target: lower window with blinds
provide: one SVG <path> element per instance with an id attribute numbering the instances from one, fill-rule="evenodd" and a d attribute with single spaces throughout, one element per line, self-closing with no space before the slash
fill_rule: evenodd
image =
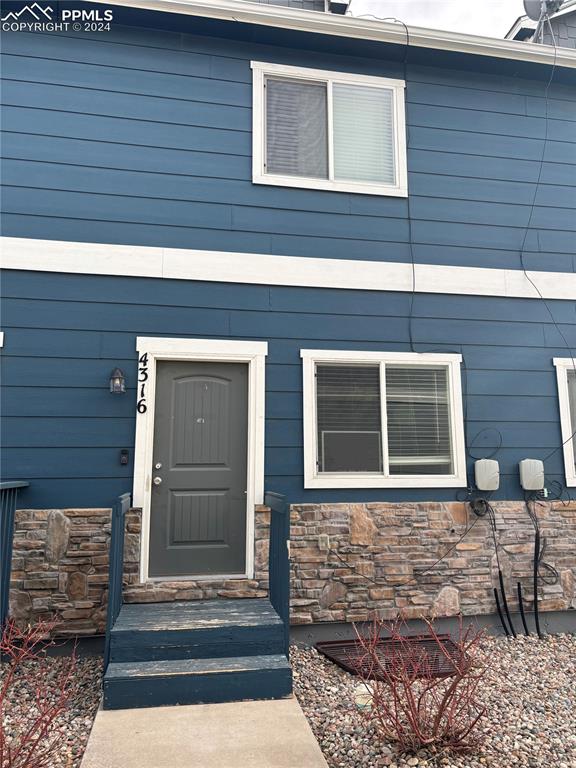
<path id="1" fill-rule="evenodd" d="M 401 353 L 355 353 L 303 350 L 304 380 L 305 486 L 310 487 L 353 487 L 466 486 L 466 477 L 459 355 L 445 355 Z"/>

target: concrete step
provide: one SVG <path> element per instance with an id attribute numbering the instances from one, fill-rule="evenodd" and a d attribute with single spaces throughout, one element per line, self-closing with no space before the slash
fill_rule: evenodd
<path id="1" fill-rule="evenodd" d="M 290 696 L 292 691 L 292 677 L 290 665 L 284 654 L 202 659 L 187 659 L 122 663 L 110 663 L 104 677 L 104 710 L 119 709 L 253 700 L 278 699 Z"/>
<path id="2" fill-rule="evenodd" d="M 283 623 L 267 599 L 249 599 L 245 600 L 217 600 L 148 604 L 124 604 L 111 633 L 111 659 L 113 663 L 127 662 L 256 656 L 282 654 L 284 647 Z"/>

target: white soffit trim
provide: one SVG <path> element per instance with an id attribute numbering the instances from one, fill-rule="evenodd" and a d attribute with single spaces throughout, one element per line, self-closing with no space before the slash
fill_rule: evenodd
<path id="1" fill-rule="evenodd" d="M 404 27 L 400 24 L 328 13 L 305 11 L 288 7 L 246 2 L 242 0 L 94 0 L 106 5 L 117 5 L 171 13 L 197 16 L 237 22 L 284 28 L 307 32 L 405 45 L 406 37 Z M 560 48 L 555 55 L 553 46 L 531 44 L 518 41 L 485 37 L 410 26 L 410 42 L 411 46 L 546 64 L 576 68 L 576 50 Z"/>
<path id="2" fill-rule="evenodd" d="M 413 290 L 412 264 L 404 263 L 283 256 L 279 255 L 164 248 L 3 237 L 1 266 L 5 269 L 142 277 L 233 283 L 323 288 L 409 292 Z M 416 292 L 518 298 L 541 298 L 531 279 L 545 299 L 576 300 L 576 273 L 533 271 L 528 272 L 529 280 L 521 270 L 416 264 L 414 270 Z"/>

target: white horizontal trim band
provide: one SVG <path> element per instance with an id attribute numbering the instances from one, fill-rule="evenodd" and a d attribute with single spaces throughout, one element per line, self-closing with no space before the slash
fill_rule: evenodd
<path id="1" fill-rule="evenodd" d="M 147 352 L 163 359 L 176 359 L 180 356 L 185 358 L 191 356 L 195 359 L 202 359 L 207 356 L 212 360 L 229 361 L 244 360 L 259 356 L 268 356 L 268 342 L 222 339 L 198 339 L 155 337 L 141 336 L 136 339 L 136 348 L 139 353 Z"/>
<path id="2" fill-rule="evenodd" d="M 242 0 L 94 0 L 107 5 L 118 5 L 164 12 L 220 19 L 343 37 L 378 41 L 402 45 L 406 45 L 406 33 L 402 24 L 334 14 L 314 12 L 287 7 L 253 3 Z M 409 33 L 411 46 L 538 63 L 576 68 L 576 50 L 560 48 L 555 52 L 552 46 L 538 45 L 512 40 L 492 38 L 410 26 Z"/>
<path id="3" fill-rule="evenodd" d="M 117 245 L 2 237 L 2 268 L 20 270 L 142 277 L 233 283 L 323 288 L 409 292 L 429 293 L 507 297 L 512 298 L 541 298 L 532 281 L 545 299 L 576 300 L 576 273 L 532 271 L 527 273 L 530 279 L 520 270 L 418 264 L 414 265 L 414 281 L 412 264 L 404 263 L 298 257 L 263 254 Z"/>

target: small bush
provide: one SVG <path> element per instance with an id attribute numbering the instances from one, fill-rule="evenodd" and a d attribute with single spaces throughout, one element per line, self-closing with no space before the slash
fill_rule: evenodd
<path id="1" fill-rule="evenodd" d="M 54 764 L 54 757 L 58 750 L 58 718 L 67 707 L 73 692 L 73 678 L 76 667 L 76 657 L 73 653 L 60 668 L 56 677 L 49 675 L 45 653 L 46 641 L 54 627 L 48 622 L 41 622 L 25 629 L 19 629 L 14 622 L 9 621 L 0 639 L 0 653 L 2 670 L 0 678 L 0 768 L 51 768 Z M 24 689 L 30 696 L 30 705 L 25 709 L 11 705 Z"/>
<path id="2" fill-rule="evenodd" d="M 482 739 L 478 726 L 486 711 L 480 700 L 478 688 L 487 671 L 487 663 L 479 647 L 484 634 L 469 627 L 464 631 L 460 620 L 459 632 L 450 644 L 434 630 L 433 623 L 425 619 L 426 631 L 425 638 L 430 651 L 425 653 L 421 645 L 410 642 L 405 633 L 406 627 L 401 619 L 390 624 L 375 620 L 368 634 L 364 635 L 357 631 L 357 636 L 363 650 L 363 656 L 357 666 L 357 671 L 371 697 L 371 706 L 366 712 L 366 716 L 381 736 L 396 743 L 401 750 L 414 752 L 431 747 L 459 752 L 469 752 L 478 747 Z M 439 662 L 451 668 L 451 675 L 441 678 L 435 676 Z M 382 638 L 390 638 L 391 643 L 381 644 Z"/>

